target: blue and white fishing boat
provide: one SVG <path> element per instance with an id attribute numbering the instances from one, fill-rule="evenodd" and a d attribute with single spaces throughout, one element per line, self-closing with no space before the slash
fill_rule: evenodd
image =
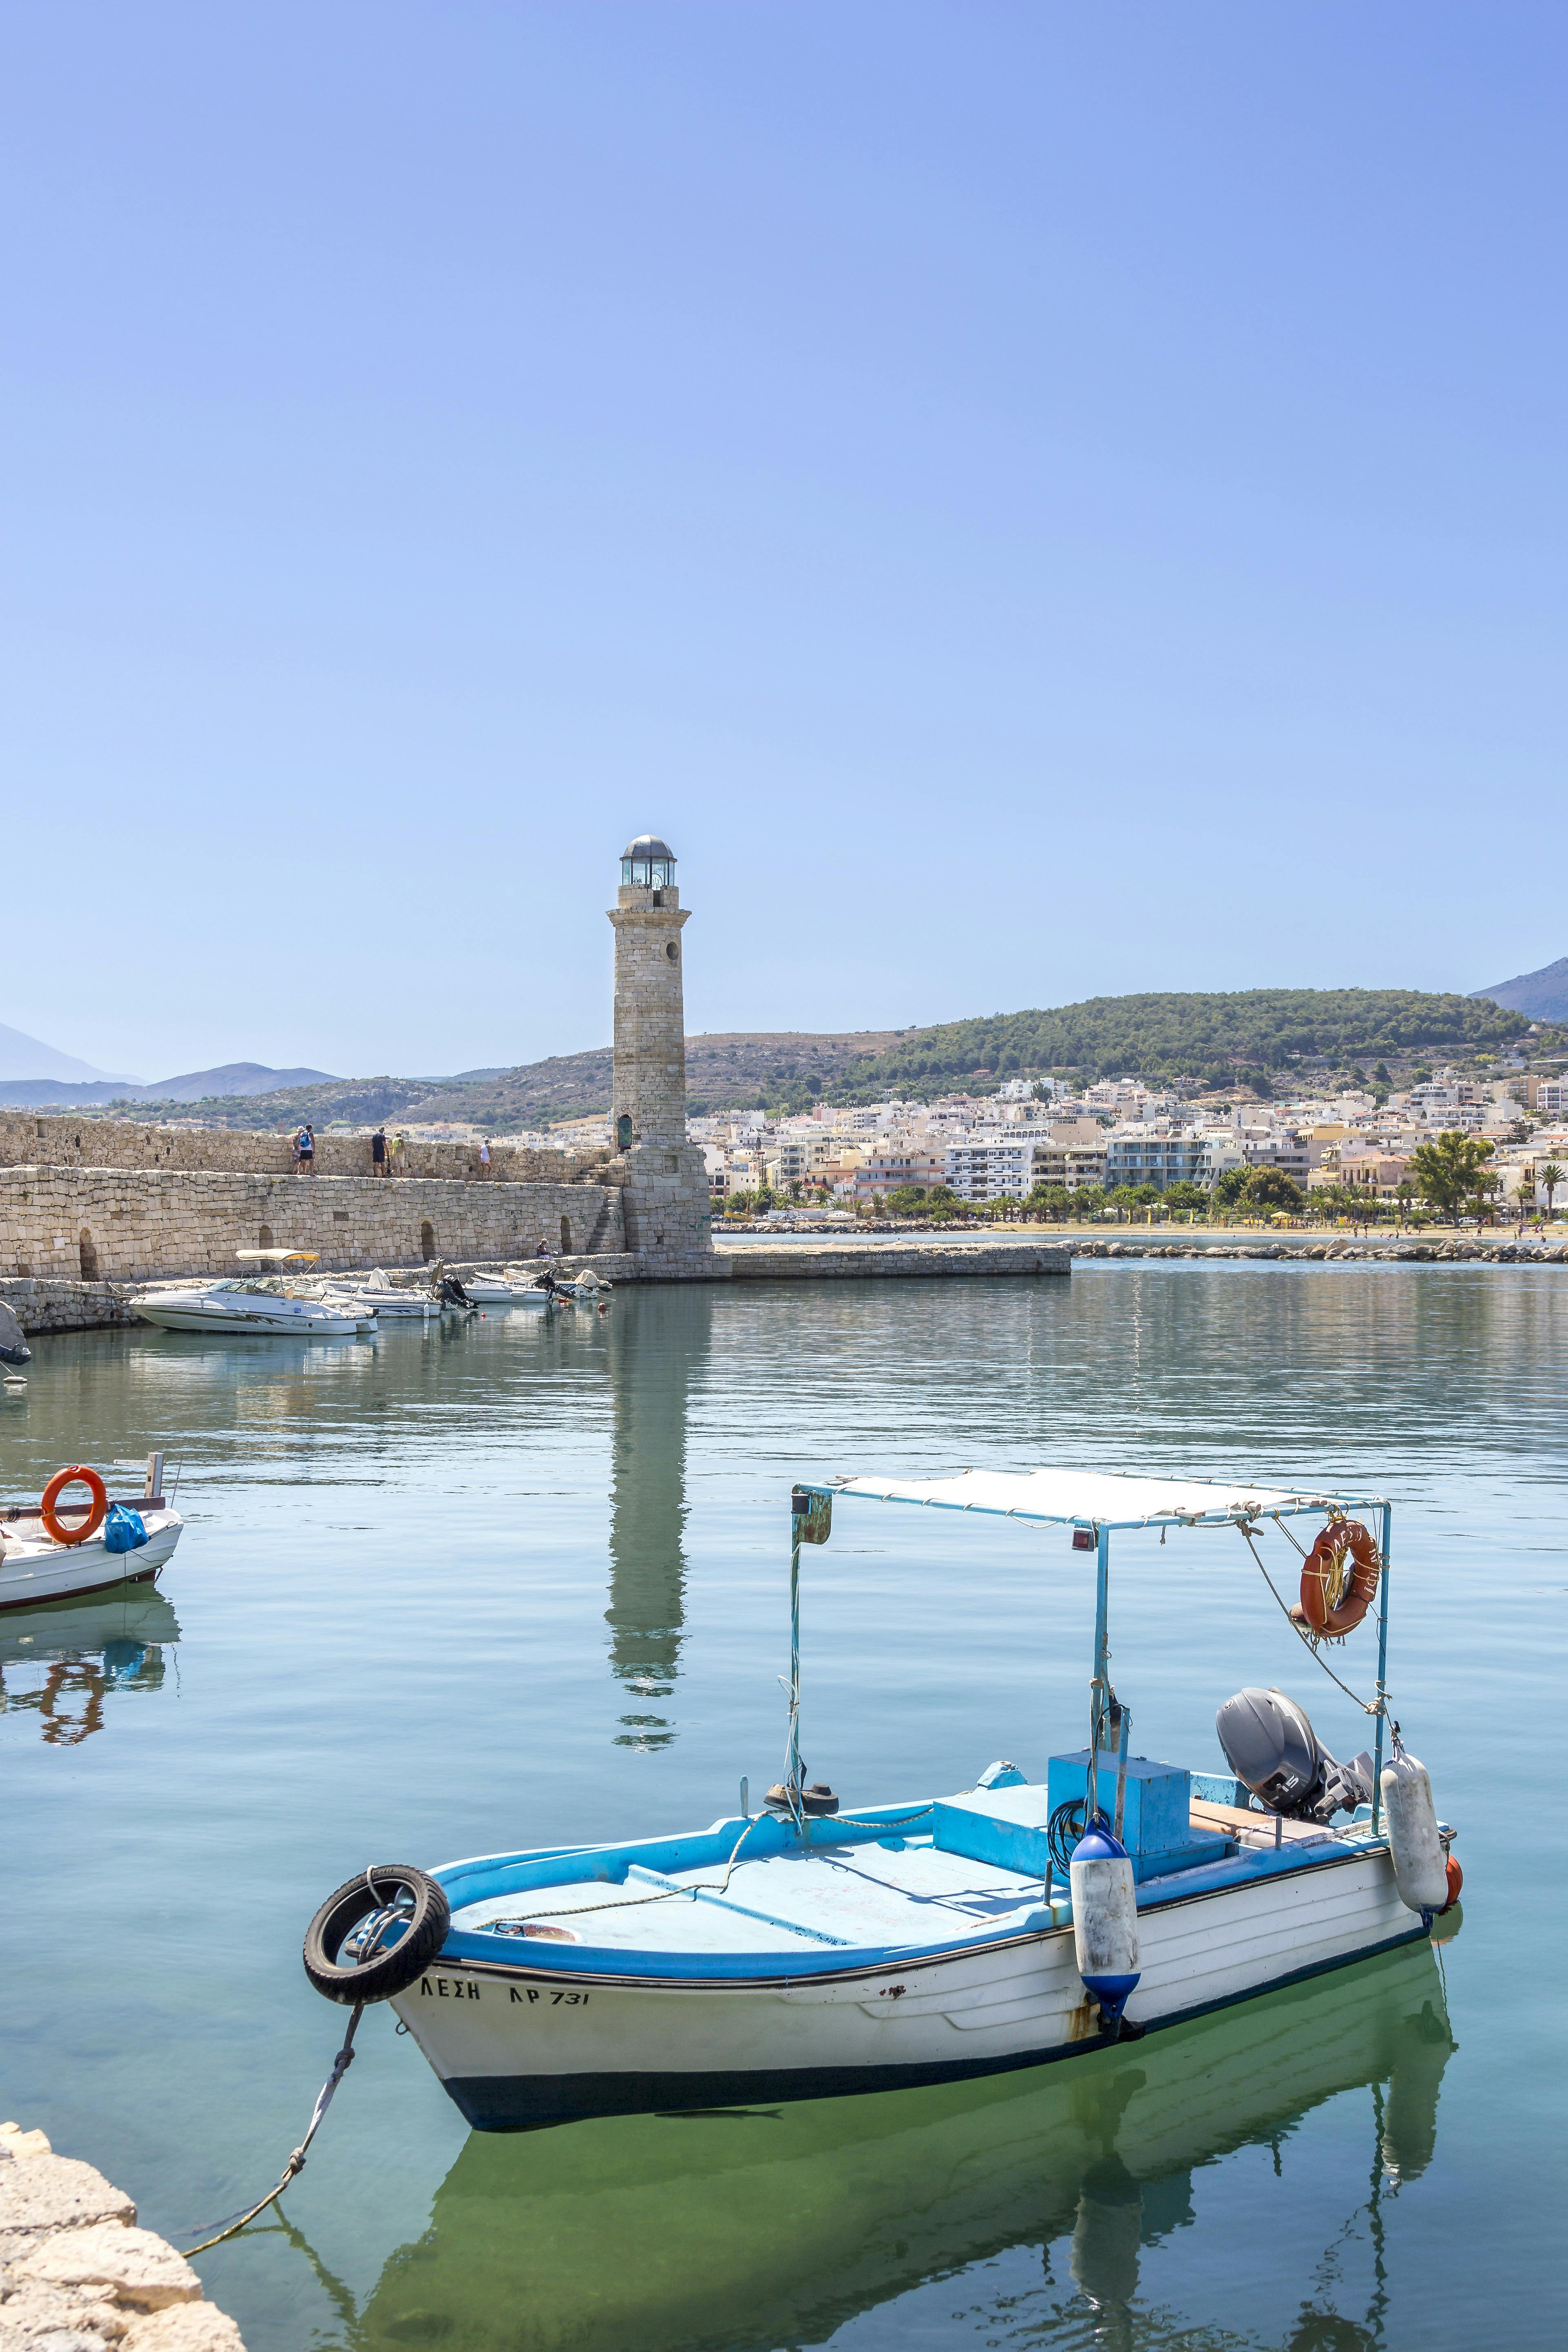
<path id="1" fill-rule="evenodd" d="M 907 1479 L 862 1476 L 796 1486 L 792 1496 L 790 1717 L 787 1770 L 764 1809 L 666 1837 L 495 1854 L 424 1870 L 379 1864 L 337 1891 L 310 1923 L 304 1960 L 316 1988 L 345 2005 L 387 1998 L 470 2124 L 501 2131 L 596 2114 L 765 2103 L 945 2081 L 1073 2057 L 1420 1938 L 1452 1901 L 1458 1877 L 1424 1769 L 1404 1751 L 1385 1700 L 1390 1507 L 1385 1499 L 1054 1470 Z M 834 1516 L 879 1502 L 1062 1528 L 1098 1592 L 1086 1745 L 1051 1756 L 1044 1780 L 999 1762 L 962 1790 L 839 1811 L 830 1790 L 805 1784 L 800 1760 L 800 1548 L 829 1538 Z M 1318 1521 L 1311 1548 L 1300 1543 L 1303 1639 L 1338 1638 L 1371 1610 L 1377 1637 L 1374 1752 L 1342 1765 L 1324 1752 L 1301 1711 L 1278 1692 L 1245 1691 L 1218 1710 L 1228 1774 L 1197 1771 L 1128 1754 L 1128 1716 L 1109 1678 L 1111 1538 L 1129 1530 L 1279 1527 Z"/>

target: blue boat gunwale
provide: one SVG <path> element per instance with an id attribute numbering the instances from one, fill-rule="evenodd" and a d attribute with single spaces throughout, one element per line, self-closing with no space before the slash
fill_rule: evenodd
<path id="1" fill-rule="evenodd" d="M 1058 1897 L 1051 1906 L 1050 1924 L 963 1934 L 931 1944 L 838 1946 L 814 1952 L 795 1948 L 775 1953 L 649 1950 L 584 1943 L 572 1948 L 551 1942 L 549 1960 L 517 1954 L 518 1938 L 480 1929 L 451 1927 L 434 1967 L 453 1967 L 509 1979 L 662 1989 L 700 1986 L 777 1987 L 801 1981 L 845 1980 L 942 1965 L 964 1957 L 1072 1935 L 1071 1900 Z M 720 1820 L 706 1831 L 602 1845 L 540 1849 L 446 1864 L 433 1872 L 456 1908 L 592 1881 L 621 1885 L 629 1867 L 663 1862 L 665 1870 L 714 1866 L 726 1863 L 747 1827 L 744 1817 Z M 1387 1837 L 1363 1832 L 1300 1844 L 1240 1850 L 1236 1855 L 1144 1882 L 1136 1890 L 1140 1915 L 1218 1896 L 1275 1877 L 1361 1862 L 1387 1853 Z M 823 1847 L 868 1843 L 930 1811 L 906 1803 L 865 1810 L 842 1828 L 829 1816 L 811 1821 Z M 786 1817 L 758 1815 L 751 1822 L 771 1832 L 756 1859 L 799 1845 L 795 1823 Z"/>

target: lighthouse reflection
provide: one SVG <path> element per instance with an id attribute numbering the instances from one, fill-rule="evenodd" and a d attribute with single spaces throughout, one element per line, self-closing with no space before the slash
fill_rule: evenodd
<path id="1" fill-rule="evenodd" d="M 165 1649 L 177 1643 L 181 1630 L 172 1605 L 154 1591 L 128 1585 L 120 1594 L 7 1612 L 0 1621 L 0 1715 L 36 1715 L 43 1743 L 54 1747 L 75 1747 L 105 1727 L 106 1702 L 111 1693 L 158 1690 L 165 1676 Z"/>
<path id="2" fill-rule="evenodd" d="M 607 1336 L 613 1410 L 610 1556 L 610 1664 L 631 1701 L 616 1738 L 618 1745 L 650 1749 L 668 1745 L 677 1734 L 664 1706 L 673 1694 L 682 1648 L 686 1569 L 684 1553 L 688 1392 L 691 1369 L 707 1361 L 712 1302 L 671 1286 L 620 1292 L 609 1320 Z"/>
<path id="3" fill-rule="evenodd" d="M 1118 2049 L 1037 2070 L 924 2090 L 701 2115 L 602 2119 L 516 2137 L 472 2136 L 437 2195 L 429 2232 L 391 2258 L 351 2338 L 358 2352 L 428 2340 L 490 2352 L 772 2352 L 779 2344 L 819 2343 L 907 2296 L 916 2300 L 854 2336 L 856 2342 L 1028 2340 L 1110 2346 L 1252 2341 L 1256 2319 L 1228 2252 L 1260 2240 L 1289 2352 L 1343 2352 L 1381 2340 L 1390 2304 L 1383 2241 L 1397 2193 L 1432 2161 L 1441 2077 L 1454 2048 L 1435 1953 L 1424 1942 Z M 1328 2135 L 1300 2130 L 1313 2111 L 1360 2090 Z M 1161 2248 L 1189 2231 L 1203 2262 L 1162 2263 Z M 1286 2207 L 1332 2217 L 1291 2235 L 1278 2226 Z M 1211 2168 L 1251 2148 L 1267 2152 L 1263 2165 Z M 1205 2307 L 1175 2312 L 1199 2292 Z"/>

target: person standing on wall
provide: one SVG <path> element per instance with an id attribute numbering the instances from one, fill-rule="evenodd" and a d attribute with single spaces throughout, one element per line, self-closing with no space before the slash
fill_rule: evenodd
<path id="1" fill-rule="evenodd" d="M 491 1155 L 489 1139 L 486 1138 L 481 1143 L 479 1155 L 481 1177 L 488 1178 L 491 1175 Z"/>
<path id="2" fill-rule="evenodd" d="M 386 1176 L 388 1172 L 387 1160 L 387 1139 L 384 1127 L 378 1127 L 372 1138 L 373 1174 L 378 1178 Z"/>
<path id="3" fill-rule="evenodd" d="M 395 1175 L 401 1176 L 405 1173 L 405 1137 L 401 1129 L 394 1134 L 390 1148 L 392 1171 Z"/>
<path id="4" fill-rule="evenodd" d="M 313 1175 L 315 1143 L 312 1128 L 308 1122 L 301 1130 L 300 1144 L 300 1172 Z"/>

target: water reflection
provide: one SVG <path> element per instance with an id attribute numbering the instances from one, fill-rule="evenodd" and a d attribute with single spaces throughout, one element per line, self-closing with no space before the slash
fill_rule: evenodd
<path id="1" fill-rule="evenodd" d="M 0 1621 L 0 1713 L 36 1712 L 45 1745 L 74 1747 L 104 1727 L 106 1700 L 110 1693 L 161 1689 L 165 1675 L 164 1649 L 179 1642 L 180 1627 L 172 1605 L 158 1592 L 129 1588 L 122 1595 L 56 1603 L 33 1610 L 7 1612 Z"/>
<path id="2" fill-rule="evenodd" d="M 1176 2029 L 1138 2046 L 1040 2070 L 944 2088 L 699 2116 L 605 2119 L 510 2138 L 474 2134 L 437 2195 L 429 2232 L 392 2257 L 351 2339 L 360 2352 L 435 2341 L 456 2352 L 759 2352 L 823 2338 L 933 2282 L 962 2296 L 970 2279 L 981 2334 L 1126 2346 L 1171 2340 L 1169 2272 L 1160 2309 L 1143 2301 L 1149 2257 L 1183 2231 L 1208 2239 L 1206 2265 L 1184 2268 L 1212 2307 L 1189 2315 L 1185 2345 L 1214 2345 L 1235 2319 L 1211 2310 L 1234 2245 L 1269 2242 L 1303 2119 L 1342 2094 L 1370 2089 L 1368 2107 L 1350 2117 L 1354 2157 L 1328 2235 L 1283 2284 L 1293 2310 L 1290 2352 L 1333 2352 L 1374 2341 L 1382 2315 L 1382 2207 L 1432 2160 L 1441 2075 L 1454 2048 L 1435 1953 L 1424 1943 Z M 1231 2167 L 1198 2198 L 1194 2173 L 1258 2147 L 1271 2152 L 1268 2168 Z M 1370 2273 L 1352 2281 L 1346 2245 L 1371 2241 Z M 1311 2194 L 1317 2165 L 1308 2149 L 1286 2194 Z M 1291 2260 L 1282 2237 L 1271 2259 Z"/>
<path id="3" fill-rule="evenodd" d="M 622 1718 L 616 1745 L 647 1749 L 667 1747 L 676 1738 L 672 1721 L 658 1706 L 673 1696 L 682 1642 L 686 1570 L 683 1544 L 687 1512 L 685 1484 L 689 1386 L 693 1373 L 706 1364 L 710 1340 L 711 1300 L 658 1289 L 620 1296 L 606 1331 L 613 1417 L 609 1609 L 611 1669 L 637 1703 Z"/>

